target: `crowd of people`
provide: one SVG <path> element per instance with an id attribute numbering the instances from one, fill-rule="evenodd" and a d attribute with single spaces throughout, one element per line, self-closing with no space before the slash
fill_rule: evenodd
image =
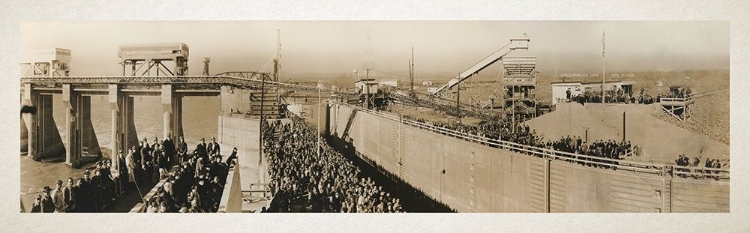
<path id="1" fill-rule="evenodd" d="M 290 114 L 291 123 L 284 123 L 277 121 L 270 123 L 263 121 L 264 143 L 264 153 L 268 156 L 270 181 L 269 186 L 274 197 L 267 212 L 283 212 L 298 211 L 346 213 L 370 213 L 403 212 L 399 199 L 392 196 L 368 177 L 363 177 L 358 167 L 336 150 L 324 143 L 318 147 L 316 142 L 317 138 L 315 130 L 308 126 L 303 119 Z M 294 208 L 296 204 L 302 208 Z M 321 150 L 318 155 L 317 147 Z"/>
<path id="2" fill-rule="evenodd" d="M 711 174 L 717 174 L 721 172 L 717 169 L 728 166 L 728 161 L 726 161 L 722 164 L 722 160 L 716 159 L 706 158 L 704 164 L 701 164 L 701 156 L 695 157 L 692 161 L 687 155 L 682 154 L 674 161 L 678 166 L 682 166 L 685 168 L 675 168 L 675 170 L 681 172 L 677 176 L 685 178 L 689 175 L 695 178 L 709 178 L 720 179 L 720 176 Z"/>
<path id="3" fill-rule="evenodd" d="M 162 143 L 155 142 L 150 147 L 144 139 L 139 147 L 132 147 L 123 161 L 126 168 L 127 183 L 131 186 L 138 186 L 139 179 L 148 182 L 157 182 L 163 178 L 167 179 L 157 190 L 155 194 L 145 201 L 146 205 L 145 212 L 150 213 L 181 212 L 179 213 L 217 212 L 219 203 L 228 171 L 229 165 L 236 156 L 236 147 L 226 162 L 222 162 L 220 146 L 213 137 L 210 143 L 206 144 L 205 139 L 201 139 L 192 152 L 188 152 L 187 144 L 184 142 L 184 138 L 180 137 L 180 142 L 176 144 L 171 143 L 171 136 Z M 171 170 L 173 164 L 178 165 Z"/>
<path id="4" fill-rule="evenodd" d="M 612 165 L 619 165 L 618 161 L 627 156 L 632 156 L 635 149 L 630 141 L 622 141 L 618 142 L 613 140 L 597 140 L 589 144 L 579 137 L 572 137 L 568 136 L 555 141 L 549 141 L 543 146 L 546 148 L 570 153 L 572 154 L 561 154 L 563 157 L 570 158 L 568 161 L 591 167 L 595 167 L 616 170 L 617 167 Z M 584 157 L 578 158 L 578 155 L 586 155 L 590 157 Z"/>
<path id="5" fill-rule="evenodd" d="M 58 180 L 54 189 L 47 186 L 43 187 L 42 195 L 36 195 L 30 212 L 34 213 L 91 212 L 97 212 L 104 208 L 112 202 L 117 195 L 116 184 L 110 171 L 112 161 L 108 159 L 96 162 L 94 169 L 86 169 L 81 178 L 75 179 L 69 176 L 64 187 L 62 180 Z"/>
<path id="6" fill-rule="evenodd" d="M 642 90 L 639 95 L 632 93 L 625 93 L 622 89 L 618 89 L 616 92 L 612 92 L 605 94 L 603 102 L 601 94 L 596 94 L 589 92 L 585 92 L 584 94 L 572 96 L 568 93 L 566 101 L 574 102 L 582 104 L 587 103 L 620 103 L 643 104 L 652 104 L 658 101 L 657 99 L 648 94 L 644 94 Z"/>
<path id="7" fill-rule="evenodd" d="M 668 91 L 664 92 L 659 95 L 659 98 L 688 98 L 692 96 L 692 91 L 690 88 L 682 86 L 670 86 Z"/>
<path id="8" fill-rule="evenodd" d="M 510 142 L 528 146 L 537 147 L 528 149 L 540 152 L 537 148 L 543 148 L 563 152 L 574 153 L 580 155 L 586 155 L 591 157 L 575 158 L 569 154 L 559 153 L 559 156 L 570 158 L 568 161 L 575 162 L 584 165 L 603 168 L 615 168 L 609 164 L 618 164 L 618 162 L 609 160 L 621 160 L 633 154 L 635 147 L 628 141 L 617 142 L 613 140 L 599 140 L 589 143 L 579 137 L 564 137 L 558 140 L 547 140 L 541 135 L 537 134 L 535 130 L 524 124 L 522 118 L 515 121 L 510 121 L 506 119 L 501 119 L 490 121 L 483 121 L 477 124 L 472 125 L 455 122 L 453 123 L 431 122 L 418 118 L 408 116 L 404 116 L 405 119 L 446 129 L 456 131 L 460 133 L 472 135 L 484 140 L 479 142 L 494 147 L 498 147 L 500 141 Z M 510 149 L 522 153 L 536 154 L 529 151 L 524 151 L 517 149 Z M 444 132 L 438 132 L 446 135 L 450 135 Z"/>
<path id="9" fill-rule="evenodd" d="M 228 159 L 223 163 L 219 145 L 213 137 L 208 145 L 203 138 L 191 153 L 184 138 L 180 137 L 179 142 L 174 143 L 170 135 L 164 140 L 155 139 L 150 146 L 146 138 L 137 145 L 128 149 L 127 154 L 120 150 L 116 158 L 119 165 L 115 170 L 113 160 L 107 159 L 97 162 L 93 171 L 87 169 L 84 174 L 75 184 L 72 177 L 67 179 L 67 186 L 62 187 L 62 181 L 58 180 L 55 190 L 44 187 L 43 195 L 36 196 L 31 212 L 97 212 L 113 202 L 118 195 L 125 192 L 137 192 L 142 198 L 145 190 L 140 190 L 139 186 L 157 184 L 161 179 L 166 179 L 162 186 L 158 187 L 155 195 L 143 200 L 146 206 L 145 212 L 155 213 L 168 212 L 216 212 L 229 169 L 234 163 L 237 151 L 235 147 Z"/>
<path id="10" fill-rule="evenodd" d="M 511 148 L 515 152 L 539 155 L 540 148 L 548 149 L 560 152 L 568 152 L 555 154 L 569 162 L 576 163 L 586 166 L 608 169 L 616 169 L 622 159 L 635 155 L 639 149 L 637 145 L 633 145 L 630 141 L 598 140 L 588 142 L 579 136 L 566 136 L 556 140 L 547 140 L 523 123 L 515 123 L 506 119 L 491 121 L 484 121 L 473 125 L 458 123 L 431 122 L 424 119 L 403 115 L 404 119 L 459 132 L 485 139 L 477 142 L 498 148 L 499 141 L 511 142 L 533 147 L 523 150 Z M 675 168 L 682 173 L 677 175 L 686 179 L 686 173 L 702 173 L 704 177 L 719 179 L 718 170 L 729 165 L 728 161 L 724 161 L 717 159 L 707 159 L 701 165 L 701 156 L 692 159 L 684 155 L 680 155 L 675 161 L 675 165 L 695 168 Z M 451 136 L 456 136 L 443 132 L 436 132 Z M 690 176 L 698 177 L 694 174 Z M 578 155 L 587 155 L 585 157 Z"/>

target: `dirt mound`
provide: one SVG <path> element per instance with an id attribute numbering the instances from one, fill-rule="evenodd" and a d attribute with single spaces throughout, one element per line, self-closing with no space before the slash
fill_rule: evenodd
<path id="1" fill-rule="evenodd" d="M 714 158 L 728 158 L 729 146 L 707 136 L 695 133 L 650 116 L 658 111 L 657 105 L 630 105 L 588 104 L 584 106 L 573 103 L 566 104 L 558 104 L 556 111 L 525 122 L 538 133 L 545 135 L 545 139 L 557 139 L 564 136 L 579 136 L 585 139 L 588 133 L 588 141 L 601 140 L 612 140 L 619 141 L 623 139 L 623 112 L 625 112 L 625 140 L 641 147 L 646 155 L 635 160 L 671 163 L 680 154 L 685 154 L 691 157 L 699 156 Z"/>
<path id="2" fill-rule="evenodd" d="M 729 91 L 724 92 L 696 99 L 694 104 L 690 105 L 690 115 L 684 123 L 676 119 L 669 114 L 663 111 L 657 111 L 653 116 L 670 123 L 676 126 L 684 128 L 692 132 L 707 136 L 713 139 L 728 145 L 730 142 L 730 121 L 729 98 Z"/>

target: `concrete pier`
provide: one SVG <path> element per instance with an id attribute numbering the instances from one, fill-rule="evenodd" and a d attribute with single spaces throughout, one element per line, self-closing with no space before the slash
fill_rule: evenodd
<path id="1" fill-rule="evenodd" d="M 98 160 L 102 155 L 100 147 L 91 120 L 91 97 L 82 95 L 73 91 L 70 85 L 63 85 L 63 102 L 66 107 L 66 119 L 65 128 L 67 132 L 65 137 L 65 143 L 67 146 L 65 163 L 74 167 L 78 167 L 86 163 Z"/>
<path id="2" fill-rule="evenodd" d="M 55 121 L 53 117 L 53 111 L 52 107 L 53 101 L 53 96 L 50 94 L 37 94 L 33 106 L 37 106 L 37 113 L 29 118 L 29 132 L 31 132 L 29 138 L 29 154 L 35 160 L 39 161 L 45 159 L 55 159 L 61 157 L 62 154 L 66 153 L 66 149 L 61 138 Z"/>
<path id="3" fill-rule="evenodd" d="M 36 160 L 55 159 L 63 161 L 67 164 L 76 167 L 100 159 L 102 155 L 100 146 L 96 136 L 91 119 L 91 110 L 98 111 L 102 109 L 91 109 L 91 96 L 107 96 L 111 121 L 111 142 L 108 146 L 111 155 L 116 156 L 121 149 L 125 154 L 129 148 L 138 144 L 138 137 L 135 126 L 134 96 L 150 96 L 157 95 L 161 96 L 163 115 L 163 138 L 171 134 L 174 140 L 183 135 L 182 118 L 182 98 L 187 95 L 202 96 L 216 96 L 218 92 L 205 91 L 185 92 L 179 93 L 170 84 L 159 85 L 160 89 L 143 88 L 118 84 L 106 84 L 105 89 L 100 85 L 85 85 L 63 84 L 54 88 L 25 84 L 21 101 L 22 105 L 36 107 L 36 114 L 26 113 L 21 115 L 21 123 L 24 128 L 21 132 L 23 137 L 21 152 L 25 151 Z M 65 138 L 61 138 L 52 114 L 53 95 L 61 94 L 65 112 L 65 121 L 61 122 L 66 133 Z"/>

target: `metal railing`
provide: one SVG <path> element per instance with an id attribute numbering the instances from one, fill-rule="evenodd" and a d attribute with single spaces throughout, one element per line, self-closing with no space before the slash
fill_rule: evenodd
<path id="1" fill-rule="evenodd" d="M 699 93 L 691 94 L 690 96 L 682 98 L 674 97 L 670 97 L 660 98 L 661 103 L 662 102 L 680 102 L 691 101 L 695 99 L 714 94 L 724 91 L 729 90 L 727 89 L 721 89 L 717 90 L 709 91 Z"/>
<path id="2" fill-rule="evenodd" d="M 656 174 L 661 176 L 670 175 L 675 177 L 684 176 L 688 176 L 698 178 L 714 178 L 720 180 L 729 180 L 729 169 L 706 168 L 644 162 L 622 160 L 578 154 L 566 152 L 545 148 L 532 146 L 496 139 L 491 139 L 483 136 L 465 133 L 412 120 L 401 117 L 346 104 L 339 103 L 339 104 L 386 119 L 398 122 L 403 124 L 438 133 L 481 144 L 494 146 L 501 149 L 535 156 L 537 157 L 583 164 L 607 167 L 619 170 L 638 172 L 643 173 Z M 714 174 L 703 174 L 709 171 Z"/>
<path id="3" fill-rule="evenodd" d="M 691 96 L 684 98 L 670 97 L 660 98 L 660 102 L 665 103 L 670 102 L 668 103 L 677 102 L 688 102 L 694 100 L 694 96 Z"/>

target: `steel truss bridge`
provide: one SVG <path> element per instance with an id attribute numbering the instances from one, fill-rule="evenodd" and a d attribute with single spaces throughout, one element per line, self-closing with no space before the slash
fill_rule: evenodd
<path id="1" fill-rule="evenodd" d="M 255 89 L 270 88 L 274 89 L 283 88 L 298 91 L 318 92 L 318 87 L 311 85 L 292 84 L 273 81 L 269 81 L 271 76 L 269 73 L 253 72 L 242 72 L 242 76 L 231 73 L 223 73 L 219 75 L 205 76 L 77 76 L 55 77 L 21 77 L 21 85 L 30 84 L 36 89 L 52 88 L 56 89 L 66 84 L 81 86 L 90 86 L 114 84 L 125 86 L 143 87 L 165 85 L 175 85 L 181 89 L 219 91 L 221 85 L 243 88 Z M 392 89 L 390 97 L 402 103 L 442 110 L 451 113 L 456 114 L 456 101 L 442 98 L 423 93 L 417 93 L 410 97 L 408 93 L 400 94 L 396 91 L 407 91 L 403 89 Z M 483 119 L 488 119 L 496 115 L 493 111 L 465 104 L 460 109 L 462 116 L 471 116 Z M 358 93 L 351 91 L 341 90 L 323 89 L 319 91 L 343 97 L 358 97 Z M 106 86 L 102 86 L 101 90 L 106 90 Z"/>
<path id="2" fill-rule="evenodd" d="M 125 76 L 79 76 L 57 77 L 21 77 L 21 84 L 30 84 L 39 87 L 46 87 L 51 88 L 58 87 L 65 84 L 80 85 L 114 84 L 123 85 L 149 86 L 150 85 L 168 85 L 183 86 L 200 89 L 210 89 L 224 85 L 239 87 L 243 88 L 260 89 L 265 86 L 267 88 L 285 88 L 303 91 L 319 91 L 315 86 L 310 86 L 269 81 L 265 81 L 271 76 L 267 73 L 256 73 L 242 77 L 220 75 L 212 76 L 147 76 L 143 77 Z M 337 90 L 324 89 L 320 91 L 344 96 L 353 95 L 357 95 L 357 93 Z"/>

